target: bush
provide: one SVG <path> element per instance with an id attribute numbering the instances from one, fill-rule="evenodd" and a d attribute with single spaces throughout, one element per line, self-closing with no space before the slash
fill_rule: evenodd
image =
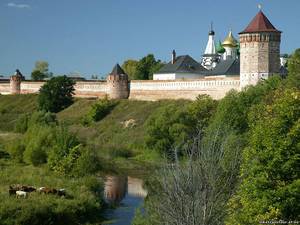
<path id="1" fill-rule="evenodd" d="M 61 76 L 57 77 L 53 77 L 48 81 L 41 87 L 40 92 L 38 99 L 39 108 L 42 110 L 46 111 L 55 112 L 55 113 L 60 111 L 71 105 L 73 103 L 73 99 L 72 95 L 74 94 L 74 86 L 75 82 L 69 78 L 65 76 Z"/>
<path id="2" fill-rule="evenodd" d="M 11 158 L 15 161 L 20 163 L 23 162 L 23 154 L 25 150 L 25 146 L 22 142 L 22 141 L 17 139 L 17 140 L 14 141 L 8 144 L 7 149 L 7 150 L 9 153 Z"/>
<path id="3" fill-rule="evenodd" d="M 48 112 L 41 111 L 37 111 L 32 114 L 25 114 L 20 117 L 17 121 L 15 127 L 15 132 L 21 133 L 25 133 L 30 126 L 37 125 L 49 125 L 56 124 L 57 120 L 56 119 L 56 115 L 52 113 Z"/>
<path id="4" fill-rule="evenodd" d="M 83 119 L 82 121 L 83 125 L 88 125 L 92 123 L 92 122 L 96 122 L 102 119 L 114 108 L 117 103 L 116 101 L 111 101 L 106 98 L 101 100 L 100 100 L 91 106 L 91 108 L 88 113 Z"/>
<path id="5" fill-rule="evenodd" d="M 24 158 L 25 162 L 29 163 L 35 166 L 42 164 L 47 162 L 47 153 L 51 148 L 52 145 L 53 147 L 53 132 L 52 127 L 35 125 L 36 126 L 31 126 L 27 132 L 26 133 L 24 139 L 25 144 L 26 142 L 26 147 L 24 153 Z"/>

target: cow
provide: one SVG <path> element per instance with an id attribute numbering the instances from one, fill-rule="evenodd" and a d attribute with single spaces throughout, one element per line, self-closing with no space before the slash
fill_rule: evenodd
<path id="1" fill-rule="evenodd" d="M 27 192 L 23 191 L 16 191 L 16 197 L 19 198 L 20 197 L 27 198 L 28 194 Z"/>

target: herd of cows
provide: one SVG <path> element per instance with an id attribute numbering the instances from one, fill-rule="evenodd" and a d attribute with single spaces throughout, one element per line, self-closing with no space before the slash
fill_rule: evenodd
<path id="1" fill-rule="evenodd" d="M 51 194 L 56 195 L 61 197 L 65 197 L 66 195 L 66 190 L 64 189 L 57 189 L 53 188 L 45 187 L 36 188 L 32 186 L 20 185 L 10 185 L 8 191 L 10 196 L 11 196 L 15 195 L 17 198 L 21 197 L 26 199 L 31 192 L 36 192 L 36 191 L 41 194 Z"/>

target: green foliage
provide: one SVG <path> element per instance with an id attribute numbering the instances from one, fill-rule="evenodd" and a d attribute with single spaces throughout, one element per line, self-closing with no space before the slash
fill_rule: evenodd
<path id="1" fill-rule="evenodd" d="M 123 62 L 122 67 L 127 75 L 128 75 L 129 79 L 132 80 L 136 78 L 137 68 L 137 66 L 139 62 L 136 60 L 132 60 L 130 59 Z"/>
<path id="2" fill-rule="evenodd" d="M 35 67 L 32 72 L 31 75 L 32 80 L 42 80 L 44 79 L 52 76 L 52 74 L 48 72 L 48 68 L 49 66 L 48 62 L 44 61 L 38 61 L 35 63 Z"/>
<path id="3" fill-rule="evenodd" d="M 163 65 L 160 61 L 161 60 L 156 60 L 153 54 L 148 54 L 148 55 L 144 57 L 139 61 L 137 66 L 136 69 L 136 76 L 135 78 L 139 80 L 148 80 L 152 79 L 153 73 L 157 72 Z"/>
<path id="4" fill-rule="evenodd" d="M 165 153 L 170 156 L 172 155 L 175 148 L 180 148 L 183 146 L 187 146 L 193 137 L 198 133 L 202 133 L 205 128 L 207 127 L 209 119 L 213 115 L 216 108 L 217 104 L 212 98 L 206 95 L 200 95 L 196 100 L 190 103 L 186 106 L 178 107 L 178 105 L 169 104 L 163 107 L 158 110 L 147 120 L 146 127 L 147 136 L 146 137 L 146 142 L 147 146 L 151 149 L 158 149 L 161 153 Z"/>
<path id="5" fill-rule="evenodd" d="M 300 91 L 292 89 L 283 90 L 279 89 L 274 95 L 251 110 L 250 117 L 250 126 L 249 145 L 245 150 L 243 154 L 243 163 L 241 169 L 241 176 L 243 179 L 236 195 L 232 198 L 230 203 L 231 209 L 228 224 L 255 224 L 262 220 L 276 220 L 280 219 L 289 220 L 299 220 L 300 182 L 299 172 L 300 168 L 299 148 L 300 130 Z"/>
<path id="6" fill-rule="evenodd" d="M 29 128 L 24 137 L 23 142 L 25 143 L 26 147 L 24 153 L 24 161 L 29 164 L 36 166 L 47 162 L 47 153 L 51 148 L 53 144 L 53 128 L 52 128 L 48 126 L 34 125 Z"/>
<path id="7" fill-rule="evenodd" d="M 164 64 L 159 60 L 156 60 L 153 54 L 148 54 L 148 55 L 144 57 L 138 61 L 134 60 L 128 60 L 123 63 L 122 67 L 129 76 L 130 79 L 135 80 L 148 80 L 152 79 L 153 75 L 153 73 L 157 72 Z"/>
<path id="8" fill-rule="evenodd" d="M 25 146 L 24 145 L 20 139 L 15 139 L 17 140 L 12 141 L 9 143 L 8 143 L 6 148 L 9 153 L 10 157 L 15 161 L 19 163 L 23 162 L 23 154 L 25 150 Z"/>
<path id="9" fill-rule="evenodd" d="M 300 49 L 296 49 L 295 51 L 289 59 L 288 62 L 288 75 L 287 82 L 289 87 L 297 87 L 299 90 L 300 86 Z"/>
<path id="10" fill-rule="evenodd" d="M 78 177 L 77 179 L 69 178 L 55 174 L 47 170 L 46 167 L 33 167 L 29 165 L 19 165 L 2 160 L 0 164 L 3 162 L 4 166 L 0 169 L 0 202 L 0 224 L 13 225 L 17 224 L 20 225 L 49 225 L 56 224 L 60 225 L 83 224 L 100 224 L 101 215 L 104 204 L 102 201 L 103 184 L 100 179 L 93 176 Z M 7 187 L 12 184 L 21 184 L 32 185 L 36 187 L 44 187 L 64 188 L 67 194 L 67 198 L 61 198 L 55 195 L 45 195 L 33 192 L 27 199 L 18 199 L 7 194 Z"/>
<path id="11" fill-rule="evenodd" d="M 54 112 L 58 112 L 69 106 L 73 103 L 73 99 L 72 95 L 74 94 L 74 86 L 75 82 L 71 79 L 65 76 L 60 76 L 58 77 L 54 77 L 52 78 L 48 81 L 41 87 L 40 92 L 38 99 L 39 108 L 42 110 L 47 111 Z"/>
<path id="12" fill-rule="evenodd" d="M 17 121 L 15 127 L 15 132 L 21 133 L 25 133 L 29 127 L 33 126 L 34 125 L 53 125 L 57 122 L 56 119 L 56 115 L 52 113 L 49 112 L 37 111 L 29 115 L 28 113 L 22 115 Z"/>
<path id="13" fill-rule="evenodd" d="M 206 95 L 199 95 L 196 100 L 191 103 L 188 108 L 188 113 L 191 118 L 194 129 L 196 128 L 198 131 L 202 132 L 204 128 L 208 126 L 210 118 L 214 114 L 217 107 L 217 101 L 212 99 L 210 96 Z"/>
<path id="14" fill-rule="evenodd" d="M 175 148 L 184 145 L 189 138 L 191 130 L 190 118 L 188 116 L 186 107 L 178 108 L 176 105 L 170 104 L 158 110 L 147 120 L 146 127 L 147 136 L 146 137 L 146 142 L 147 146 L 151 149 L 155 149 L 166 155 L 172 159 L 173 157 L 173 152 Z"/>
<path id="15" fill-rule="evenodd" d="M 109 100 L 106 98 L 105 98 L 98 101 L 94 104 L 92 105 L 90 110 L 87 115 L 83 118 L 83 122 L 82 120 L 83 125 L 89 125 L 93 122 L 96 122 L 102 119 L 108 114 L 109 114 L 112 109 L 114 108 L 117 103 L 117 102 Z"/>
<path id="16" fill-rule="evenodd" d="M 27 95 L 0 95 L 0 130 L 6 132 L 14 131 L 16 127 L 16 123 L 20 117 L 27 113 L 31 113 L 36 110 L 37 106 L 36 102 L 37 98 L 37 95 L 29 94 L 25 94 Z"/>
<path id="17" fill-rule="evenodd" d="M 48 77 L 47 76 L 47 75 L 41 72 L 42 71 L 35 70 L 33 72 L 32 70 L 31 76 L 32 80 L 37 81 L 43 80 Z"/>

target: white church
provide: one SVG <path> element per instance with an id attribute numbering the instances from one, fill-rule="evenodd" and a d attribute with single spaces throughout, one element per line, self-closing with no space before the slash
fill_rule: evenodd
<path id="1" fill-rule="evenodd" d="M 211 28 L 208 35 L 208 41 L 206 46 L 205 51 L 200 61 L 198 62 L 189 55 L 176 56 L 175 49 L 172 53 L 172 57 L 171 61 L 161 68 L 157 73 L 153 74 L 153 80 L 178 80 L 206 78 L 219 77 L 240 77 L 240 44 L 235 38 L 230 30 L 228 34 L 221 44 L 220 40 L 216 46 L 215 39 L 215 33 L 211 25 Z M 280 57 L 281 63 L 280 74 L 285 75 L 287 72 L 284 66 L 284 59 Z"/>

